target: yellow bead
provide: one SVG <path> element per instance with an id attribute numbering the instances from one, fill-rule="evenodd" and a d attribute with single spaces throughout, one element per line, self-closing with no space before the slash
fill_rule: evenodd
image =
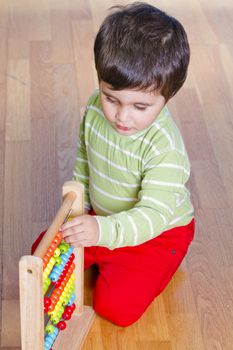
<path id="1" fill-rule="evenodd" d="M 60 256 L 61 253 L 59 248 L 57 247 L 54 252 L 54 257 L 56 257 Z"/>
<path id="2" fill-rule="evenodd" d="M 50 261 L 47 266 L 50 272 L 52 270 L 53 266 L 53 265 Z"/>
<path id="3" fill-rule="evenodd" d="M 66 290 L 65 292 L 64 290 L 64 300 L 66 298 L 67 294 Z"/>
<path id="4" fill-rule="evenodd" d="M 45 274 L 49 274 L 50 270 L 49 266 L 47 264 L 47 266 L 44 271 Z"/>
<path id="5" fill-rule="evenodd" d="M 61 304 L 62 306 L 62 301 L 60 297 L 58 304 L 57 302 L 57 305 L 60 309 Z"/>
<path id="6" fill-rule="evenodd" d="M 55 312 L 57 312 L 57 314 L 60 310 L 60 306 L 56 306 L 58 307 L 55 307 Z"/>
<path id="7" fill-rule="evenodd" d="M 53 256 L 52 258 L 51 256 L 50 262 L 53 266 L 54 265 L 56 261 Z"/>

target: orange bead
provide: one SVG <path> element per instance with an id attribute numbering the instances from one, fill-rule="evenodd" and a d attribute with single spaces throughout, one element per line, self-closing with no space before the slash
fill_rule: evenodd
<path id="1" fill-rule="evenodd" d="M 58 231 L 56 235 L 56 239 L 57 238 L 61 240 L 63 236 L 62 233 L 63 232 Z"/>
<path id="2" fill-rule="evenodd" d="M 63 292 L 65 286 L 59 286 L 58 288 L 61 293 Z"/>
<path id="3" fill-rule="evenodd" d="M 57 298 L 54 298 L 54 296 L 52 297 L 51 295 L 50 299 L 51 297 L 51 304 L 53 307 L 54 308 L 57 303 Z"/>
<path id="4" fill-rule="evenodd" d="M 69 276 L 67 275 L 65 276 L 63 282 L 64 280 L 65 284 L 68 282 L 69 278 Z"/>
<path id="5" fill-rule="evenodd" d="M 43 261 L 46 263 L 50 260 L 49 257 L 45 255 L 43 258 Z"/>
<path id="6" fill-rule="evenodd" d="M 43 258 L 43 269 L 45 269 L 50 259 L 49 257 L 45 255 Z"/>
<path id="7" fill-rule="evenodd" d="M 51 251 L 50 253 L 49 249 L 46 253 L 46 255 L 49 259 L 49 261 L 52 256 L 53 255 Z"/>
<path id="8" fill-rule="evenodd" d="M 60 296 L 62 292 L 62 291 L 58 289 L 56 289 L 54 293 L 56 295 L 59 297 L 60 297 Z"/>
<path id="9" fill-rule="evenodd" d="M 52 254 L 53 256 L 54 249 L 51 248 L 51 245 L 48 249 L 48 252 Z"/>
<path id="10" fill-rule="evenodd" d="M 50 246 L 50 248 L 54 251 L 56 248 L 57 247 L 55 243 L 54 245 L 53 241 Z"/>

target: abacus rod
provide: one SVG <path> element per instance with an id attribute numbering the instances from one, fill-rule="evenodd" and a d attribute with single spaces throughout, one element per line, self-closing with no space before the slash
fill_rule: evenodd
<path id="1" fill-rule="evenodd" d="M 63 202 L 57 213 L 55 217 L 45 234 L 40 243 L 36 249 L 33 255 L 42 259 L 44 256 L 47 250 L 51 244 L 56 234 L 62 225 L 70 211 L 74 202 L 76 198 L 76 193 L 71 191 L 64 196 Z"/>

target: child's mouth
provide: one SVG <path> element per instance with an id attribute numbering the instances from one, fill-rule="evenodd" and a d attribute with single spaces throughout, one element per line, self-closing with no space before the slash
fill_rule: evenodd
<path id="1" fill-rule="evenodd" d="M 131 128 L 119 125 L 120 124 L 116 124 L 116 128 L 121 131 L 125 131 L 126 132 L 131 130 Z"/>

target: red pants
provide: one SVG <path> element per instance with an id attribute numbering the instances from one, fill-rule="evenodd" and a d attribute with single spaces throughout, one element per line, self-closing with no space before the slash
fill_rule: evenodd
<path id="1" fill-rule="evenodd" d="M 176 227 L 161 234 L 157 237 L 140 245 L 132 247 L 126 247 L 110 250 L 104 247 L 88 247 L 84 249 L 85 265 L 85 269 L 94 264 L 98 264 L 99 273 L 94 291 L 93 300 L 93 307 L 98 314 L 107 319 L 120 326 L 127 326 L 138 320 L 152 302 L 156 296 L 160 294 L 169 282 L 182 261 L 194 236 L 194 219 L 186 226 Z M 34 250 L 42 237 L 42 234 L 33 245 L 32 250 Z"/>

